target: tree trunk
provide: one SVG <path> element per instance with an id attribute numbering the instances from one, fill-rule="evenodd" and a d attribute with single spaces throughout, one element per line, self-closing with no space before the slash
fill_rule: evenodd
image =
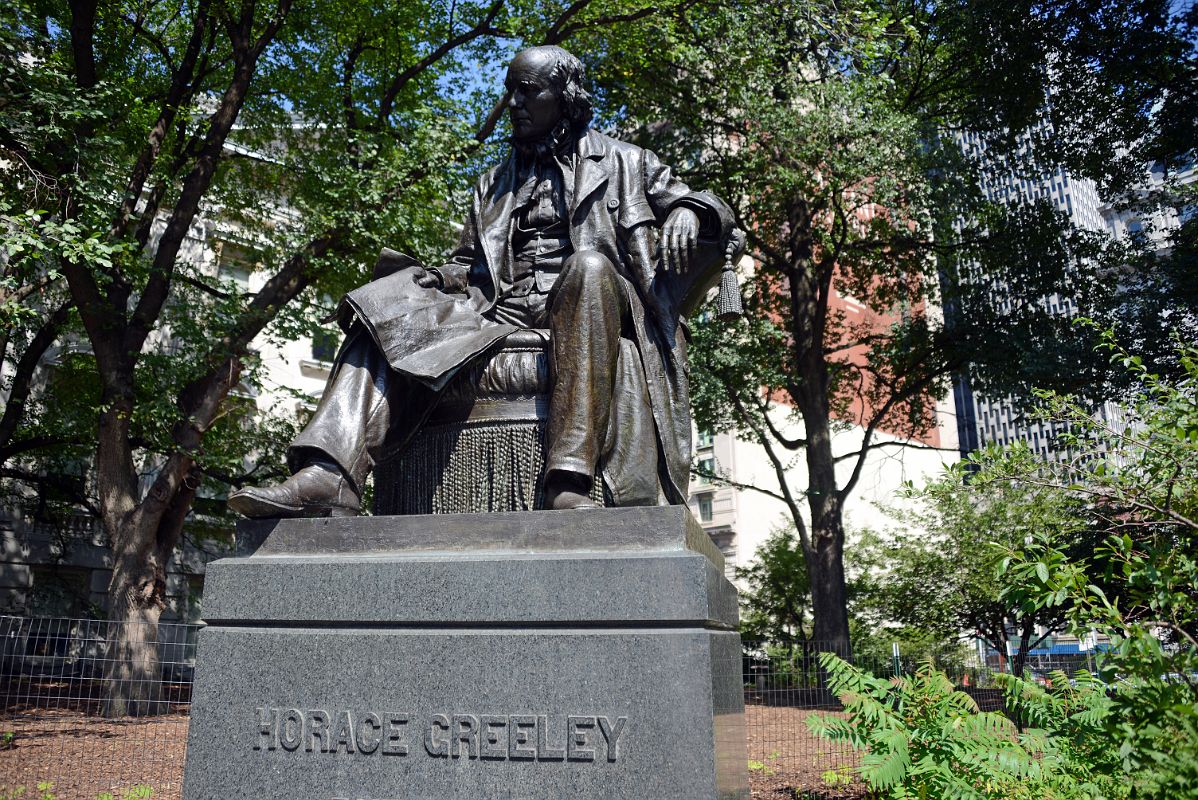
<path id="1" fill-rule="evenodd" d="M 808 374 L 815 376 L 814 381 L 804 375 L 804 394 L 800 398 L 800 408 L 807 436 L 806 456 L 808 471 L 808 506 L 810 513 L 810 543 L 805 552 L 811 589 L 814 622 L 812 638 L 818 648 L 833 653 L 846 660 L 852 660 L 843 557 L 845 539 L 842 494 L 836 484 L 835 461 L 833 456 L 826 387 L 826 366 L 821 362 L 808 365 Z"/>
<path id="2" fill-rule="evenodd" d="M 844 538 L 842 493 L 838 488 L 832 442 L 829 366 L 824 343 L 834 262 L 816 260 L 814 225 L 817 213 L 800 197 L 791 208 L 789 240 L 792 261 L 784 268 L 789 302 L 789 326 L 793 344 L 791 363 L 793 373 L 788 392 L 803 420 L 808 478 L 807 498 L 810 515 L 810 540 L 803 543 L 812 599 L 813 622 L 812 641 L 815 647 L 852 661 L 843 560 Z"/>
<path id="3" fill-rule="evenodd" d="M 819 650 L 831 652 L 849 661 L 852 657 L 847 610 L 847 593 L 843 562 L 844 532 L 839 509 L 834 512 L 826 514 L 823 519 L 815 518 L 811 531 L 811 551 L 807 555 L 807 565 L 811 588 L 814 621 L 812 639 Z"/>
<path id="4" fill-rule="evenodd" d="M 1021 627 L 1018 646 L 1018 650 L 1012 658 L 1012 672 L 1016 677 L 1023 678 L 1027 663 L 1032 636 L 1034 635 L 1034 623 L 1029 620 L 1025 620 Z"/>
<path id="5" fill-rule="evenodd" d="M 103 711 L 105 717 L 144 716 L 164 713 L 167 705 L 162 699 L 162 679 L 158 645 L 158 622 L 165 603 L 165 570 L 157 559 L 144 559 L 133 548 L 117 555 L 108 591 L 109 621 L 105 658 L 105 697 Z M 145 537 L 153 538 L 154 531 L 123 531 L 128 541 L 145 541 Z"/>

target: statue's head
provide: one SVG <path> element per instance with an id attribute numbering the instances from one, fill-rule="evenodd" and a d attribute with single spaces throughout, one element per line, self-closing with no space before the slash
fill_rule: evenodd
<path id="1" fill-rule="evenodd" d="M 564 49 L 554 46 L 542 46 L 527 49 L 518 53 L 509 66 L 505 86 L 511 94 L 509 109 L 514 137 L 518 140 L 530 141 L 548 136 L 564 119 L 576 133 L 585 130 L 592 118 L 592 105 L 590 96 L 583 87 L 584 67 L 581 61 Z"/>

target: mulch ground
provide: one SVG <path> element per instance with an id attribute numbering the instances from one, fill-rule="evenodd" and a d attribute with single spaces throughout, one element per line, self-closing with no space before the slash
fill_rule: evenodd
<path id="1" fill-rule="evenodd" d="M 858 757 L 852 750 L 829 743 L 810 733 L 804 720 L 811 714 L 843 715 L 831 712 L 797 708 L 746 705 L 746 726 L 751 789 L 754 800 L 776 800 L 798 798 L 809 800 L 838 800 L 842 798 L 861 798 L 865 796 L 864 786 L 852 778 L 852 771 L 858 763 Z"/>
<path id="2" fill-rule="evenodd" d="M 154 800 L 180 800 L 188 718 L 184 712 L 145 719 L 108 720 L 80 712 L 35 709 L 20 715 L 0 715 L 0 738 L 6 731 L 15 734 L 7 748 L 0 739 L 0 800 L 5 800 L 16 787 L 25 786 L 27 799 L 38 782 L 52 782 L 57 800 L 93 800 L 102 792 L 118 793 L 138 785 L 152 786 Z M 745 710 L 751 787 L 753 800 L 827 800 L 864 797 L 863 787 L 849 777 L 856 757 L 810 734 L 803 720 L 814 711 L 803 709 L 749 705 Z"/>
<path id="3" fill-rule="evenodd" d="M 9 747 L 0 750 L 0 800 L 18 787 L 25 786 L 28 797 L 39 783 L 48 782 L 54 785 L 53 793 L 58 800 L 95 800 L 100 793 L 111 792 L 120 797 L 119 792 L 140 785 L 153 786 L 155 800 L 180 800 L 188 718 L 183 712 L 144 719 L 106 719 L 75 711 L 35 710 L 28 714 L 0 716 L 0 735 L 11 731 L 14 735 Z"/>

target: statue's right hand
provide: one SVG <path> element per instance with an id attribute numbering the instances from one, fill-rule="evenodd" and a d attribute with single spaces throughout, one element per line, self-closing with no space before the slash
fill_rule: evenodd
<path id="1" fill-rule="evenodd" d="M 416 267 L 417 273 L 415 277 L 415 283 L 422 288 L 429 288 L 438 289 L 442 288 L 443 282 L 439 274 L 422 267 Z"/>

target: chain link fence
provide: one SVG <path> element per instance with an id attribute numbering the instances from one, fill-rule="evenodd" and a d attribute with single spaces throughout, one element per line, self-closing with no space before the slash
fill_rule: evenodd
<path id="1" fill-rule="evenodd" d="M 158 660 L 153 687 L 138 687 L 140 694 L 151 698 L 140 716 L 111 716 L 106 699 L 114 684 L 106 653 L 118 623 L 81 619 L 36 619 L 0 616 L 0 800 L 7 800 L 23 785 L 29 798 L 39 783 L 52 783 L 57 800 L 93 800 L 106 791 L 118 798 L 139 786 L 151 786 L 155 800 L 180 799 L 198 625 L 166 623 L 123 631 L 125 641 L 142 641 Z M 744 691 L 747 750 L 755 797 L 851 798 L 864 796 L 863 787 L 852 777 L 859 756 L 849 747 L 830 743 L 810 732 L 806 719 L 813 714 L 841 714 L 841 704 L 828 688 L 819 653 L 835 649 L 813 641 L 789 645 L 745 641 L 740 666 Z M 1007 668 L 1007 660 L 990 658 L 991 662 L 949 671 L 958 687 L 972 695 L 983 710 L 1000 710 L 1003 697 L 990 676 Z M 1049 683 L 1053 670 L 1094 669 L 1093 653 L 1056 656 L 1030 656 L 1026 665 L 1034 679 Z M 918 663 L 903 656 L 895 647 L 892 658 L 861 656 L 850 659 L 858 666 L 880 676 L 911 673 Z"/>
<path id="2" fill-rule="evenodd" d="M 57 800 L 93 800 L 106 791 L 118 798 L 139 786 L 151 786 L 155 799 L 170 800 L 180 798 L 182 775 L 198 625 L 167 623 L 145 626 L 124 624 L 124 642 L 144 642 L 147 657 L 157 656 L 156 679 L 148 685 L 112 687 L 107 651 L 118 624 L 100 620 L 0 616 L 0 798 L 7 798 L 25 786 L 25 797 L 35 797 L 34 788 L 48 782 Z M 106 698 L 111 687 L 124 694 L 151 698 L 129 704 L 137 716 L 106 715 Z"/>

